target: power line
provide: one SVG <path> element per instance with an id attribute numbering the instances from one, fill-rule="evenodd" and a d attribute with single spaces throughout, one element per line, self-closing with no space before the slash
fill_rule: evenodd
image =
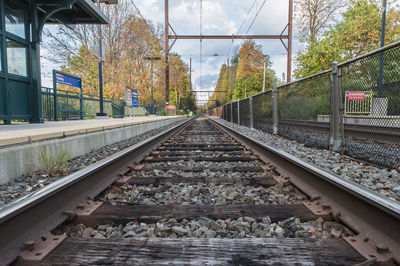
<path id="1" fill-rule="evenodd" d="M 245 34 L 246 36 L 253 25 L 255 21 L 262 9 L 266 2 L 266 0 L 264 0 L 264 1 L 259 9 L 256 14 L 251 24 Z"/>
<path id="2" fill-rule="evenodd" d="M 145 20 L 141 13 L 139 9 L 135 4 L 133 0 L 131 0 L 131 2 L 137 11 L 142 20 Z M 147 22 L 146 23 L 147 25 Z"/>
<path id="3" fill-rule="evenodd" d="M 253 25 L 256 19 L 264 6 L 266 2 L 266 0 L 264 0 L 261 6 L 255 15 L 255 16 L 252 21 L 250 25 L 245 34 L 246 36 Z M 242 40 L 238 47 L 235 50 L 235 54 L 236 54 L 239 48 L 242 44 L 245 41 L 243 40 Z"/>
<path id="4" fill-rule="evenodd" d="M 250 13 L 254 6 L 257 1 L 258 0 L 254 0 L 254 1 L 246 15 L 239 28 L 237 31 L 236 35 L 238 35 L 243 25 Z M 227 57 L 229 58 L 230 51 L 234 42 L 234 40 L 232 40 L 230 47 L 229 46 Z"/>

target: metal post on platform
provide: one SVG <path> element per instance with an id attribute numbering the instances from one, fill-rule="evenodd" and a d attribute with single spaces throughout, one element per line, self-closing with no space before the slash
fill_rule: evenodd
<path id="1" fill-rule="evenodd" d="M 340 119 L 340 101 L 341 97 L 340 96 L 341 91 L 340 90 L 340 82 L 339 77 L 338 62 L 334 61 L 332 68 L 332 74 L 331 97 L 331 102 L 330 125 L 330 149 L 336 152 L 340 152 L 342 148 L 342 143 Z"/>
<path id="2" fill-rule="evenodd" d="M 278 105 L 278 99 L 279 101 L 278 94 L 277 81 L 278 80 L 274 79 L 272 93 L 272 111 L 273 129 L 273 134 L 278 134 L 278 110 L 279 112 Z"/>
<path id="3" fill-rule="evenodd" d="M 250 92 L 249 103 L 249 107 L 250 123 L 250 128 L 253 129 L 254 127 L 253 109 L 253 96 L 252 92 Z"/>
<path id="4" fill-rule="evenodd" d="M 238 98 L 237 103 L 237 115 L 238 125 L 240 125 L 240 98 Z"/>
<path id="5" fill-rule="evenodd" d="M 52 73 L 53 75 L 53 90 L 54 108 L 54 121 L 58 121 L 58 102 L 57 87 L 56 76 L 56 72 L 54 69 Z"/>

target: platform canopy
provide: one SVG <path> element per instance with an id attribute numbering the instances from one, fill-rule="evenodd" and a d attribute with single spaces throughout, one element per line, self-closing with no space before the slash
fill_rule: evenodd
<path id="1" fill-rule="evenodd" d="M 108 19 L 93 2 L 92 0 L 25 0 L 26 3 L 36 4 L 39 11 L 39 20 L 44 17 L 48 16 L 46 23 L 63 24 L 69 25 L 80 24 L 108 24 L 109 20 Z"/>
<path id="2" fill-rule="evenodd" d="M 5 124 L 11 123 L 11 120 L 28 120 L 35 123 L 42 122 L 41 68 L 40 61 L 40 45 L 42 41 L 42 33 L 43 29 L 46 24 L 62 24 L 72 28 L 77 24 L 108 24 L 109 20 L 95 4 L 98 1 L 88 0 L 0 0 L 0 47 L 0 120 L 3 120 Z M 100 3 L 111 4 L 119 3 L 117 0 L 100 0 Z"/>

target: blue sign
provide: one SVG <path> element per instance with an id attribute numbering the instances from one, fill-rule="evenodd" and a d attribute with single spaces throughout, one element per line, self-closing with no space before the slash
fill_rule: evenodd
<path id="1" fill-rule="evenodd" d="M 79 78 L 74 77 L 62 74 L 63 73 L 56 72 L 56 82 L 60 84 L 63 84 L 79 88 L 81 88 L 81 79 Z"/>
<path id="2" fill-rule="evenodd" d="M 132 89 L 132 105 L 133 107 L 137 107 L 139 106 L 138 99 L 138 91 L 134 89 Z"/>

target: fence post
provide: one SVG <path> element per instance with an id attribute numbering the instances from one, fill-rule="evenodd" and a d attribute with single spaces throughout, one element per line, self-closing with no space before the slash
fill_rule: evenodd
<path id="1" fill-rule="evenodd" d="M 233 105 L 231 101 L 230 106 L 230 111 L 231 119 L 231 123 L 233 123 Z"/>
<path id="2" fill-rule="evenodd" d="M 237 113 L 238 125 L 240 125 L 240 98 L 238 98 L 237 105 Z"/>
<path id="3" fill-rule="evenodd" d="M 57 89 L 56 74 L 56 70 L 53 70 L 53 89 L 54 109 L 54 121 L 58 121 L 58 102 Z"/>
<path id="4" fill-rule="evenodd" d="M 80 89 L 79 102 L 80 100 L 80 119 L 83 120 L 84 118 L 84 112 L 83 103 L 83 99 L 82 86 Z"/>
<path id="5" fill-rule="evenodd" d="M 341 93 L 338 69 L 338 62 L 334 61 L 332 67 L 332 74 L 331 97 L 331 102 L 330 125 L 330 149 L 336 152 L 340 152 L 342 147 L 341 127 L 340 124 L 341 118 L 340 111 L 340 98 L 341 100 L 340 93 Z"/>
<path id="6" fill-rule="evenodd" d="M 278 95 L 277 81 L 275 78 L 273 82 L 272 97 L 272 111 L 273 129 L 273 134 L 278 134 L 278 110 L 279 112 L 278 103 L 279 98 Z"/>
<path id="7" fill-rule="evenodd" d="M 249 102 L 250 122 L 250 128 L 253 129 L 254 127 L 253 109 L 253 96 L 251 91 L 250 93 Z"/>

